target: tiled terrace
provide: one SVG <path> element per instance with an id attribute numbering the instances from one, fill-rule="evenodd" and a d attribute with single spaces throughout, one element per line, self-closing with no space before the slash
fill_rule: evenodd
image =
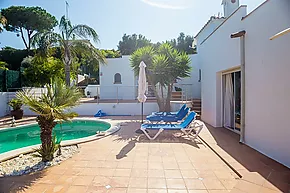
<path id="1" fill-rule="evenodd" d="M 197 193 L 256 192 L 287 192 L 289 187 L 289 169 L 288 169 L 265 157 L 253 150 L 243 145 L 238 144 L 238 140 L 236 135 L 223 129 L 217 129 L 207 126 L 201 133 L 202 138 L 226 159 L 237 171 L 243 175 L 243 179 L 241 179 L 204 143 L 199 139 L 192 141 L 186 138 L 178 137 L 179 133 L 163 133 L 155 142 L 151 142 L 146 139 L 144 135 L 140 136 L 133 131 L 141 126 L 138 121 L 132 120 L 135 117 L 112 117 L 118 119 L 122 122 L 121 130 L 115 134 L 106 138 L 80 145 L 80 152 L 58 166 L 52 167 L 44 171 L 27 176 L 6 178 L 0 179 L 0 192 L 35 192 L 39 193 L 44 192 L 115 192 L 140 193 L 144 192 L 151 193 L 172 193 L 176 192 L 185 193 Z M 178 135 L 173 137 L 172 134 Z"/>

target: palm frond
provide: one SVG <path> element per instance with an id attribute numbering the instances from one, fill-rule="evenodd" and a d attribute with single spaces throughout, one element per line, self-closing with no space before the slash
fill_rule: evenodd
<path id="1" fill-rule="evenodd" d="M 99 41 L 99 37 L 95 30 L 87 25 L 79 24 L 80 25 L 73 26 L 69 32 L 69 37 L 73 36 L 74 35 L 78 36 L 84 39 L 88 39 L 89 38 L 93 39 L 94 42 L 98 43 Z"/>
<path id="2" fill-rule="evenodd" d="M 89 56 L 93 59 L 98 61 L 98 63 L 105 64 L 107 63 L 106 57 L 104 56 L 102 52 L 94 47 L 89 41 L 85 40 L 75 40 L 71 42 L 71 50 L 72 50 L 74 54 L 79 54 L 83 53 Z"/>
<path id="3" fill-rule="evenodd" d="M 79 104 L 79 100 L 82 96 L 78 89 L 74 87 L 67 87 L 61 80 L 57 80 L 50 85 L 46 85 L 47 89 L 45 93 L 42 93 L 40 97 L 36 97 L 33 93 L 31 93 L 24 91 L 17 92 L 16 97 L 22 100 L 25 105 L 29 106 L 29 109 L 38 114 L 42 116 L 47 116 L 51 117 L 55 119 L 63 120 L 67 120 L 77 115 L 75 113 L 67 111 Z"/>
<path id="4" fill-rule="evenodd" d="M 65 16 L 62 16 L 60 21 L 59 28 L 60 31 L 63 36 L 63 40 L 64 39 L 68 40 L 70 37 L 70 33 L 72 29 L 72 25 L 70 21 L 71 20 L 66 19 Z"/>

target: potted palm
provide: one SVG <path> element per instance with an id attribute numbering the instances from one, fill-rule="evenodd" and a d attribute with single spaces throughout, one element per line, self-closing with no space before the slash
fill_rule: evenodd
<path id="1" fill-rule="evenodd" d="M 19 99 L 12 99 L 8 104 L 11 108 L 12 106 L 12 109 L 10 113 L 10 115 L 14 117 L 16 121 L 17 120 L 22 119 L 23 117 L 23 110 L 21 108 L 23 104 L 21 100 Z"/>

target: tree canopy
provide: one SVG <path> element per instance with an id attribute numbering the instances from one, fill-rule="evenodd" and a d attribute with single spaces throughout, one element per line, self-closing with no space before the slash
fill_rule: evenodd
<path id="1" fill-rule="evenodd" d="M 14 32 L 18 34 L 20 33 L 20 35 L 24 43 L 27 50 L 30 50 L 31 46 L 31 41 L 36 32 L 42 32 L 53 29 L 57 24 L 57 19 L 41 7 L 34 7 L 16 6 L 12 6 L 1 10 L 1 14 L 6 18 L 6 23 L 3 27 L 8 31 Z"/>
<path id="2" fill-rule="evenodd" d="M 119 41 L 118 48 L 121 54 L 124 55 L 130 55 L 135 51 L 140 48 L 148 46 L 153 46 L 156 50 L 161 44 L 166 43 L 170 44 L 174 49 L 176 49 L 181 52 L 185 52 L 187 54 L 194 54 L 196 53 L 196 49 L 191 47 L 194 40 L 194 37 L 189 35 L 185 35 L 182 31 L 176 39 L 167 40 L 162 42 L 153 43 L 148 39 L 144 36 L 140 34 L 138 35 L 134 34 L 130 35 L 124 34 L 121 41 Z"/>
<path id="3" fill-rule="evenodd" d="M 140 34 L 139 35 L 135 34 L 130 35 L 124 34 L 121 41 L 119 41 L 118 48 L 122 55 L 129 55 L 131 54 L 139 48 L 141 48 L 147 46 L 152 45 L 151 41 L 147 39 L 146 38 L 146 37 Z"/>
<path id="4" fill-rule="evenodd" d="M 157 48 L 150 46 L 144 47 L 137 50 L 132 54 L 130 58 L 130 62 L 135 74 L 139 74 L 139 66 L 141 61 L 144 61 L 147 66 L 146 73 L 149 85 L 153 86 L 153 90 L 156 97 L 160 112 L 161 111 L 170 111 L 170 102 L 173 85 L 177 79 L 189 77 L 190 75 L 191 68 L 189 64 L 191 63 L 189 56 L 185 52 L 181 52 L 174 48 L 168 43 L 163 43 Z M 157 85 L 160 85 L 161 89 L 161 97 L 157 89 Z M 164 97 L 164 88 L 167 90 L 166 99 Z"/>
<path id="5" fill-rule="evenodd" d="M 56 45 L 60 47 L 62 51 L 62 59 L 64 64 L 65 70 L 65 80 L 68 87 L 71 83 L 70 78 L 72 65 L 75 58 L 78 53 L 84 52 L 97 59 L 101 64 L 106 62 L 104 55 L 97 49 L 91 44 L 88 38 L 92 39 L 94 42 L 98 43 L 99 39 L 98 35 L 94 29 L 89 26 L 82 24 L 72 25 L 70 20 L 66 19 L 64 15 L 60 21 L 59 28 L 60 34 L 53 32 L 49 31 L 42 33 L 38 33 L 34 36 L 33 41 L 33 46 L 43 49 L 43 53 L 45 53 L 47 49 L 51 47 Z M 81 39 L 76 39 L 77 36 Z"/>

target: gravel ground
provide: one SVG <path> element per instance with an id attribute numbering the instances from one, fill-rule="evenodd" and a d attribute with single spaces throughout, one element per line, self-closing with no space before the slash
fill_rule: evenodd
<path id="1" fill-rule="evenodd" d="M 53 161 L 49 162 L 42 162 L 40 158 L 32 156 L 34 153 L 23 155 L 22 154 L 17 157 L 14 158 L 0 163 L 0 177 L 9 176 L 18 176 L 31 173 L 34 172 L 39 171 L 51 166 L 60 164 L 62 161 L 66 160 L 79 151 L 76 145 L 73 146 L 69 146 L 63 147 L 61 149 L 62 154 L 58 156 L 59 155 L 55 155 L 55 157 Z"/>

